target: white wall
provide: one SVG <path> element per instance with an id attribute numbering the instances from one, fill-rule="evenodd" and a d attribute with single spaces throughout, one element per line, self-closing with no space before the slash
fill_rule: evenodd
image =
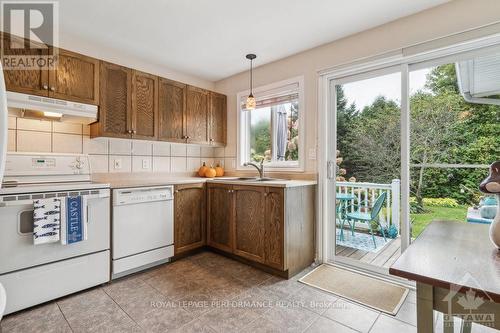
<path id="1" fill-rule="evenodd" d="M 75 37 L 65 34 L 64 31 L 60 31 L 60 41 L 59 46 L 65 49 L 110 62 L 142 71 L 202 88 L 214 90 L 214 82 L 180 72 L 162 65 L 156 64 L 137 58 L 116 50 L 112 46 L 95 44 L 95 42 L 86 40 L 80 37 Z"/>
<path id="2" fill-rule="evenodd" d="M 254 87 L 260 86 L 293 77 L 303 75 L 305 84 L 306 140 L 306 157 L 310 148 L 315 148 L 317 144 L 317 100 L 318 70 L 327 68 L 398 49 L 458 33 L 500 21 L 500 0 L 456 0 L 451 2 L 389 23 L 280 60 L 275 62 L 258 67 L 254 72 Z M 228 144 L 225 150 L 226 159 L 236 157 L 237 127 L 236 93 L 248 89 L 248 72 L 243 72 L 215 83 L 215 90 L 228 95 L 228 124 L 227 128 Z M 316 160 L 308 160 L 306 162 L 306 173 L 316 173 Z M 449 42 L 455 42 L 456 37 L 445 40 Z M 499 27 L 495 27 L 497 33 L 500 33 Z"/>

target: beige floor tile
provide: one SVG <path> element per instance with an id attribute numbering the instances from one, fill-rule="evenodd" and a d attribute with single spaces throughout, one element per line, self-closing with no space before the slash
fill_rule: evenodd
<path id="1" fill-rule="evenodd" d="M 339 323 L 324 317 L 320 317 L 304 332 L 311 333 L 329 333 L 333 332 L 338 333 L 356 333 L 356 331 L 350 328 Z"/>
<path id="2" fill-rule="evenodd" d="M 261 286 L 266 291 L 274 293 L 280 297 L 281 299 L 285 299 L 289 297 L 293 294 L 297 292 L 305 286 L 305 285 L 293 279 L 288 280 L 274 276 L 273 277 L 263 282 Z"/>
<path id="3" fill-rule="evenodd" d="M 137 325 L 101 288 L 96 288 L 89 291 L 80 293 L 66 298 L 57 302 L 64 316 L 70 325 L 73 331 L 78 332 L 104 332 L 133 332 L 138 331 Z"/>
<path id="4" fill-rule="evenodd" d="M 8 316 L 4 317 L 0 324 L 0 332 L 5 333 L 14 333 L 37 332 L 41 333 L 50 332 L 71 332 L 70 327 L 64 318 L 56 303 L 51 303 L 40 306 L 24 311 Z"/>
<path id="5" fill-rule="evenodd" d="M 216 333 L 216 331 L 210 327 L 207 323 L 200 319 L 195 319 L 187 324 L 175 330 L 176 333 Z"/>
<path id="6" fill-rule="evenodd" d="M 399 310 L 396 316 L 396 318 L 409 324 L 416 326 L 417 321 L 416 314 L 416 304 L 405 301 Z"/>
<path id="7" fill-rule="evenodd" d="M 400 321 L 392 317 L 386 316 L 388 315 L 381 314 L 375 323 L 370 333 L 416 333 L 417 331 L 416 327 Z"/>
<path id="8" fill-rule="evenodd" d="M 217 332 L 235 332 L 240 330 L 258 318 L 260 316 L 255 312 L 250 309 L 237 306 L 230 302 L 215 309 L 202 316 L 202 320 Z"/>
<path id="9" fill-rule="evenodd" d="M 345 299 L 340 299 L 335 302 L 331 308 L 327 310 L 323 315 L 328 318 L 361 332 L 368 332 L 379 315 L 379 313 L 375 311 L 354 303 L 343 300 Z"/>
<path id="10" fill-rule="evenodd" d="M 333 295 L 311 287 L 307 286 L 301 289 L 296 293 L 293 294 L 288 298 L 295 303 L 316 313 L 321 314 L 333 306 L 338 297 Z"/>
<path id="11" fill-rule="evenodd" d="M 286 329 L 287 332 L 302 332 L 312 324 L 320 315 L 296 305 L 292 304 L 282 304 L 274 307 L 267 312 L 262 315 L 262 317 L 272 322 L 279 327 Z"/>
<path id="12" fill-rule="evenodd" d="M 282 332 L 284 333 L 288 330 L 284 327 L 282 327 L 267 319 L 260 317 L 259 317 L 247 326 L 240 332 L 245 333 L 277 333 Z"/>

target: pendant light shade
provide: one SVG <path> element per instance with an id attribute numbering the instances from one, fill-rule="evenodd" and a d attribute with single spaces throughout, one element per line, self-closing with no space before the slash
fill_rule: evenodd
<path id="1" fill-rule="evenodd" d="M 249 111 L 250 110 L 254 110 L 256 107 L 256 101 L 252 91 L 253 87 L 253 61 L 256 57 L 256 55 L 254 54 L 248 54 L 247 53 L 246 58 L 250 60 L 250 93 L 248 97 L 247 98 L 246 103 L 245 110 Z"/>

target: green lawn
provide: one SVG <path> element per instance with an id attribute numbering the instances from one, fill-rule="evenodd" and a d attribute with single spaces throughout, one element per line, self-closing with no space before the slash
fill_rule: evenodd
<path id="1" fill-rule="evenodd" d="M 415 238 L 423 231 L 428 224 L 434 220 L 452 220 L 465 223 L 466 221 L 467 210 L 467 206 L 462 206 L 454 208 L 443 207 L 433 206 L 426 206 L 425 209 L 429 212 L 421 214 L 411 214 L 411 220 L 413 221 L 412 228 L 412 237 Z"/>

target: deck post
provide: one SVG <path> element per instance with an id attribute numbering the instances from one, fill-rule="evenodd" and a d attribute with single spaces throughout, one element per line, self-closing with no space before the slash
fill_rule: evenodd
<path id="1" fill-rule="evenodd" d="M 391 218 L 392 224 L 396 226 L 397 230 L 399 231 L 401 230 L 400 225 L 400 180 L 398 179 L 393 179 L 391 183 L 391 190 L 392 194 L 391 199 L 392 199 L 391 206 Z"/>

